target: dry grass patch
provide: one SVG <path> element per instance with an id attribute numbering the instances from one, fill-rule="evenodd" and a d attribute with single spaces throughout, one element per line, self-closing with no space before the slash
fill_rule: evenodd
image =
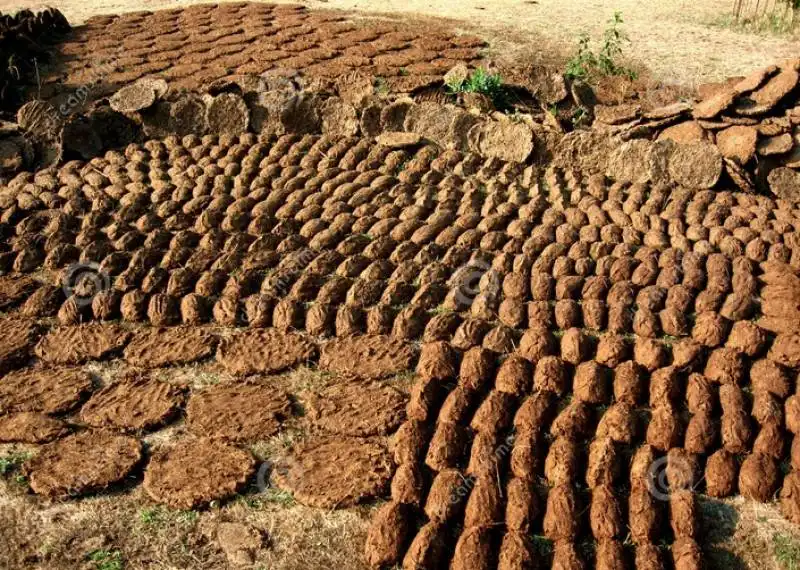
<path id="1" fill-rule="evenodd" d="M 711 570 L 743 570 L 757 568 L 767 570 L 797 570 L 800 566 L 800 530 L 784 518 L 775 504 L 763 504 L 740 497 L 730 499 L 720 500 L 705 498 L 700 502 L 704 534 L 703 547 L 706 557 L 707 567 Z"/>

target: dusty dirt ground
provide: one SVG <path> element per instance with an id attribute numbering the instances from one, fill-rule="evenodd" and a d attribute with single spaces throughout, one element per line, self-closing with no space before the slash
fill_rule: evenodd
<path id="1" fill-rule="evenodd" d="M 471 31 L 479 30 L 488 36 L 494 50 L 509 57 L 523 57 L 533 51 L 564 55 L 572 51 L 579 35 L 585 31 L 597 39 L 601 36 L 607 20 L 617 11 L 622 12 L 631 43 L 627 53 L 651 70 L 657 79 L 690 86 L 746 73 L 764 64 L 795 56 L 800 45 L 797 37 L 773 37 L 744 33 L 715 25 L 731 9 L 729 0 L 704 0 L 697 2 L 670 0 L 654 3 L 631 0 L 595 0 L 588 2 L 577 0 L 466 0 L 439 2 L 424 0 L 310 0 L 302 4 L 315 9 L 339 9 L 397 17 L 410 14 L 448 19 Z M 79 23 L 94 15 L 176 7 L 198 3 L 192 0 L 102 0 L 91 2 L 80 0 L 55 0 L 51 5 L 62 10 L 72 24 Z M 0 0 L 0 11 L 40 6 L 40 2 L 28 0 Z M 298 3 L 278 0 L 276 3 Z"/>

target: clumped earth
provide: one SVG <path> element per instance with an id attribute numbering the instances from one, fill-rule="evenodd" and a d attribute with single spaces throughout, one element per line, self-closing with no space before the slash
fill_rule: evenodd
<path id="1" fill-rule="evenodd" d="M 0 204 L 0 441 L 25 451 L 0 464 L 35 512 L 48 499 L 125 497 L 214 517 L 240 503 L 267 502 L 280 513 L 349 510 L 371 518 L 350 551 L 352 564 L 376 568 L 640 567 L 698 569 L 709 561 L 700 495 L 774 503 L 789 529 L 800 523 L 800 399 L 796 384 L 800 363 L 800 208 L 794 196 L 775 189 L 795 176 L 797 70 L 790 61 L 709 90 L 696 102 L 649 108 L 597 105 L 594 128 L 557 138 L 537 121 L 479 114 L 462 99 L 437 102 L 439 89 L 377 100 L 370 65 L 392 69 L 393 90 L 409 93 L 459 63 L 472 64 L 478 43 L 461 35 L 422 36 L 387 25 L 357 26 L 339 14 L 251 4 L 96 18 L 63 46 L 66 56 L 111 49 L 109 31 L 119 35 L 145 74 L 167 71 L 163 81 L 122 76 L 111 104 L 148 138 L 3 180 Z M 259 122 L 247 80 L 215 67 L 242 56 L 259 69 L 277 62 L 345 78 L 333 95 L 311 89 L 292 71 L 264 75 Z M 285 535 L 258 540 L 271 529 L 216 526 L 203 535 L 226 560 L 247 562 L 286 546 Z M 210 48 L 187 50 L 186 29 L 215 30 Z M 168 130 L 194 116 L 202 118 L 202 133 Z M 207 92 L 166 96 L 189 83 Z M 36 107 L 28 107 L 20 124 L 31 126 Z M 29 548 L 14 534 L 9 551 Z M 247 26 L 225 23 L 244 15 Z M 246 39 L 258 48 L 240 53 Z"/>

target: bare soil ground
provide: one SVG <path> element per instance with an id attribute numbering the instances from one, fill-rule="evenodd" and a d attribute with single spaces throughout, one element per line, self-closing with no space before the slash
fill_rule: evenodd
<path id="1" fill-rule="evenodd" d="M 498 52 L 508 57 L 519 58 L 546 51 L 560 58 L 571 53 L 580 34 L 586 32 L 596 38 L 601 36 L 607 20 L 617 11 L 622 11 L 632 43 L 628 52 L 633 61 L 651 70 L 657 79 L 690 86 L 746 73 L 765 64 L 795 56 L 798 49 L 798 37 L 774 37 L 744 33 L 715 25 L 731 9 L 728 0 L 703 0 L 696 2 L 677 0 L 649 3 L 632 0 L 599 0 L 589 3 L 579 0 L 463 0 L 432 3 L 424 0 L 312 0 L 304 3 L 311 8 L 351 10 L 368 18 L 378 14 L 407 21 L 409 16 L 443 19 L 472 32 L 480 30 Z M 181 7 L 197 3 L 193 1 L 105 0 L 88 3 L 81 0 L 58 0 L 51 5 L 62 10 L 71 22 L 79 23 L 94 15 Z M 1 0 L 0 11 L 40 5 L 27 0 Z M 276 3 L 292 3 L 285 0 Z"/>

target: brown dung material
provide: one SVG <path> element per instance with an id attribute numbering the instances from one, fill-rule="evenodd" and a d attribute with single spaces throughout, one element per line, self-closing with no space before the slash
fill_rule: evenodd
<path id="1" fill-rule="evenodd" d="M 333 385 L 308 397 L 306 408 L 306 414 L 311 423 L 327 432 L 363 437 L 385 435 L 396 431 L 405 418 L 405 406 L 408 398 L 394 388 L 354 382 Z"/>
<path id="2" fill-rule="evenodd" d="M 250 453 L 225 442 L 202 438 L 188 438 L 180 441 L 171 448 L 158 450 L 153 455 L 144 474 L 143 488 L 152 499 L 175 509 L 190 509 L 229 497 L 243 487 L 254 471 L 255 461 Z"/>
<path id="3" fill-rule="evenodd" d="M 63 327 L 55 329 L 42 338 L 36 347 L 36 355 L 46 362 L 56 364 L 78 364 L 93 360 L 100 360 L 122 350 L 130 338 L 130 333 L 118 325 L 108 324 L 88 324 L 75 327 Z"/>
<path id="4" fill-rule="evenodd" d="M 236 442 L 252 442 L 269 438 L 279 431 L 283 422 L 292 416 L 291 404 L 288 394 L 265 384 L 241 384 L 237 383 L 212 386 L 200 391 L 194 391 L 187 405 L 187 423 L 189 430 L 199 435 L 214 438 L 220 438 Z"/>
<path id="5" fill-rule="evenodd" d="M 5 375 L 0 383 L 0 413 L 21 412 L 62 413 L 73 409 L 91 392 L 93 385 L 91 375 L 78 368 L 30 368 Z"/>
<path id="6" fill-rule="evenodd" d="M 273 473 L 273 478 L 279 487 L 292 493 L 295 499 L 302 504 L 322 508 L 347 508 L 376 497 L 382 496 L 388 489 L 394 466 L 389 453 L 382 445 L 370 440 L 354 438 L 329 438 L 321 437 L 304 443 L 288 458 L 278 465 Z"/>
<path id="7" fill-rule="evenodd" d="M 250 330 L 236 334 L 220 343 L 217 352 L 217 361 L 229 372 L 236 375 L 246 375 L 258 373 L 274 373 L 311 360 L 317 356 L 317 347 L 305 337 L 296 333 L 283 333 L 273 329 L 263 330 Z"/>
<path id="8" fill-rule="evenodd" d="M 80 417 L 83 422 L 95 428 L 107 428 L 125 431 L 138 431 L 151 429 L 164 424 L 176 414 L 183 400 L 182 391 L 177 386 L 146 377 L 124 379 L 109 385 L 93 394 L 87 403 L 81 408 Z"/>
<path id="9" fill-rule="evenodd" d="M 203 360 L 213 355 L 218 343 L 217 337 L 208 331 L 195 327 L 178 327 L 176 328 L 148 328 L 136 332 L 125 350 L 124 355 L 127 362 L 135 366 L 147 368 L 157 368 L 166 366 L 183 365 Z"/>
<path id="10" fill-rule="evenodd" d="M 69 433 L 69 428 L 64 422 L 40 413 L 32 412 L 22 412 L 0 416 L 0 442 L 7 443 L 45 443 L 61 437 Z"/>
<path id="11" fill-rule="evenodd" d="M 103 431 L 85 431 L 47 445 L 37 456 L 24 465 L 24 469 L 28 476 L 32 490 L 38 494 L 50 497 L 63 498 L 87 493 L 97 489 L 102 489 L 120 481 L 138 464 L 142 457 L 142 445 L 137 439 L 116 435 Z"/>
<path id="12" fill-rule="evenodd" d="M 413 367 L 415 356 L 414 350 L 406 343 L 396 338 L 384 336 L 361 336 L 363 337 L 345 338 L 333 340 L 324 345 L 320 359 L 320 368 L 333 372 L 350 373 L 360 377 L 371 378 L 380 378 L 394 375 L 405 371 Z"/>

